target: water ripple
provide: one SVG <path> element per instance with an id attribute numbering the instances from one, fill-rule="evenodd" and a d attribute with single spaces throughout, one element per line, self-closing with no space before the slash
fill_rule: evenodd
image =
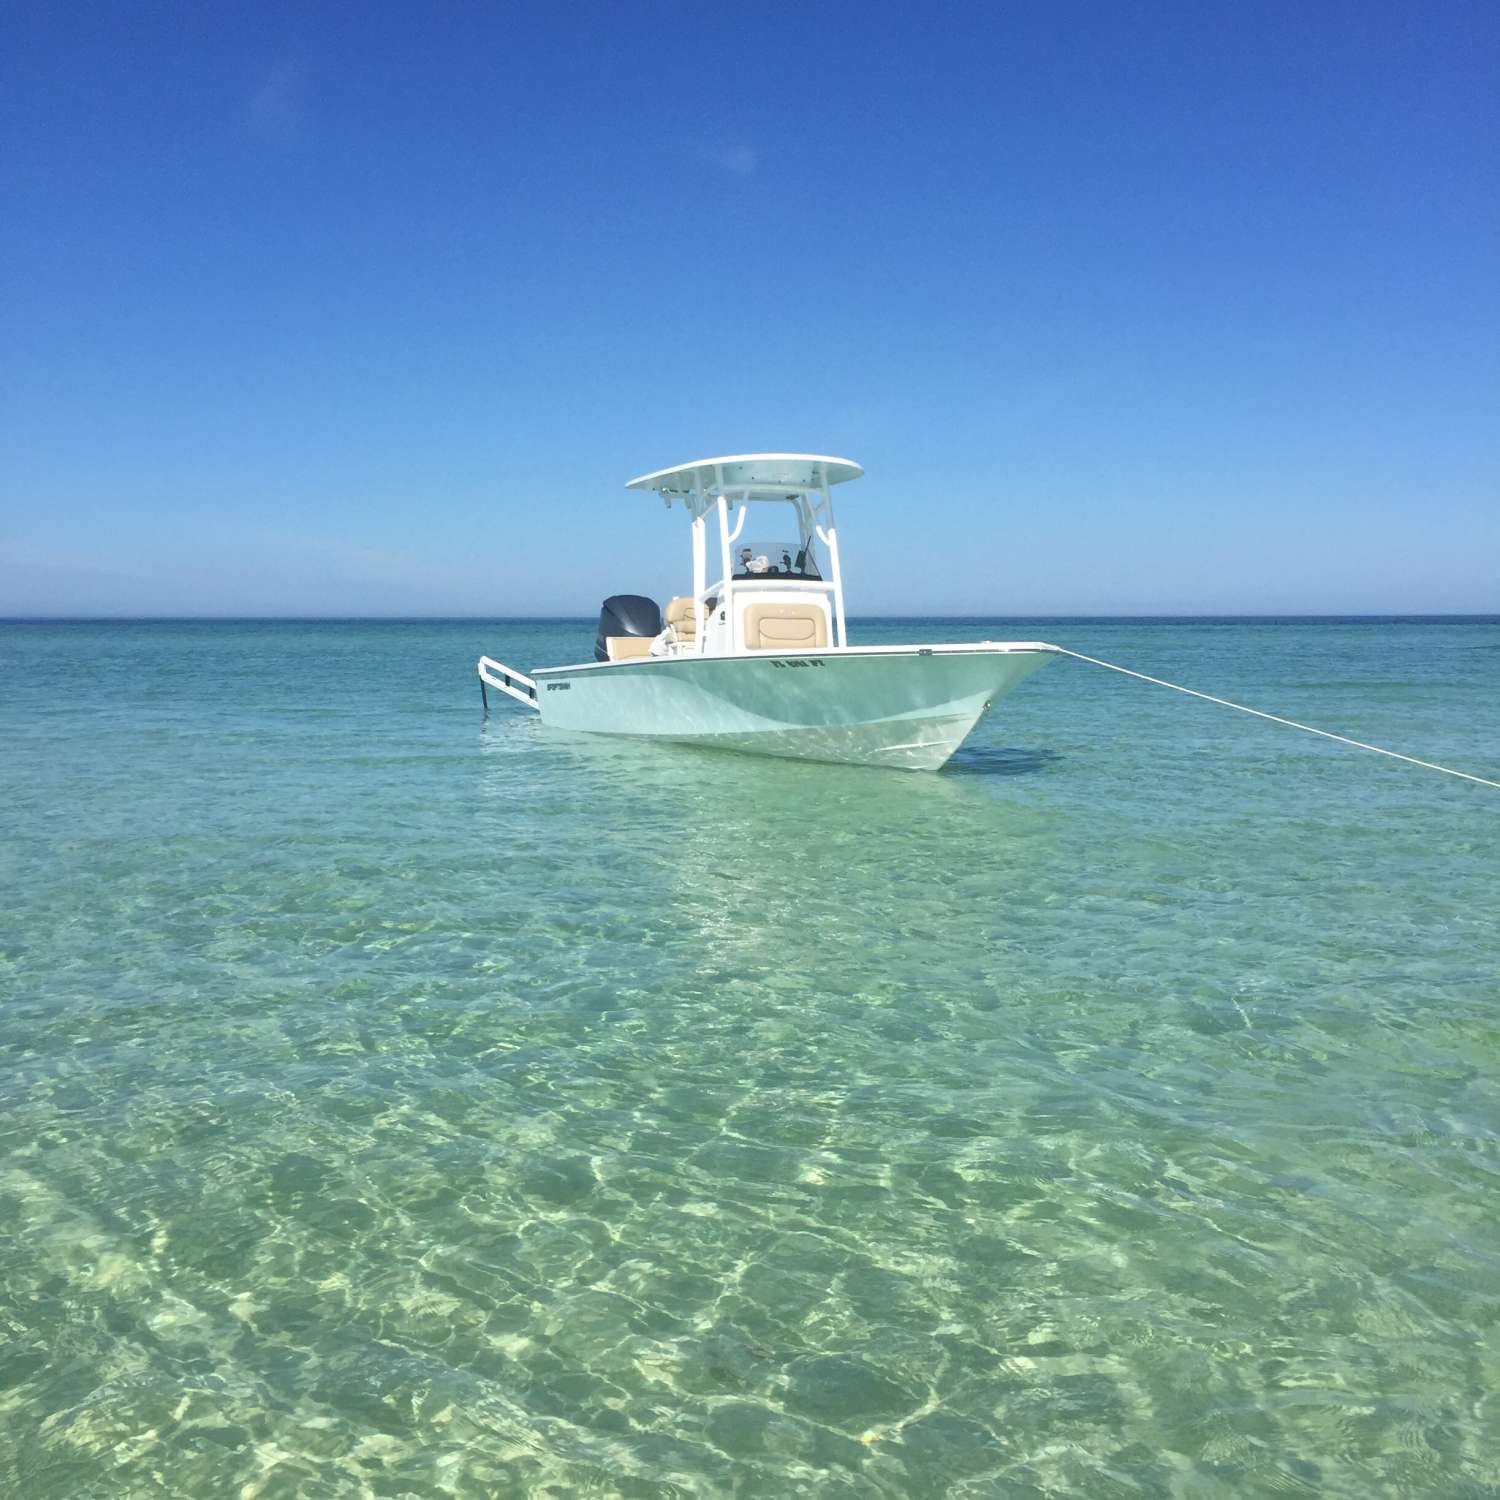
<path id="1" fill-rule="evenodd" d="M 0 1494 L 51 1497 L 698 1496 L 1476 1496 L 1499 1493 L 1500 1271 L 1492 1213 L 1500 1167 L 1496 810 L 1471 794 L 1057 667 L 1026 686 L 945 775 L 921 779 L 558 736 L 506 708 L 481 726 L 465 667 L 496 631 L 455 625 L 14 627 L 2 638 L 8 820 L 0 965 Z M 1340 722 L 1480 770 L 1500 737 L 1499 657 L 1466 647 L 1497 626 L 1118 626 L 1078 643 L 1246 699 L 1317 718 L 1308 693 L 1337 691 Z M 538 661 L 565 652 L 583 627 L 518 625 Z M 87 709 L 57 696 L 84 651 L 102 672 Z M 240 648 L 226 682 L 221 633 Z"/>

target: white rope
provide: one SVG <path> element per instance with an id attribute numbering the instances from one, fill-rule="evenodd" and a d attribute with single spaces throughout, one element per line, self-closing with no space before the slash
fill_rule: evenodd
<path id="1" fill-rule="evenodd" d="M 1061 647 L 1052 647 L 1061 654 L 1157 685 L 1335 741 L 1500 790 L 1500 782 L 1450 768 L 1294 721 L 1172 683 Z"/>

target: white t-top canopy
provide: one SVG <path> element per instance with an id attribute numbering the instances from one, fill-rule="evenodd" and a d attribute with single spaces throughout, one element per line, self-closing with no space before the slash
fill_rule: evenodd
<path id="1" fill-rule="evenodd" d="M 654 491 L 666 496 L 716 492 L 727 489 L 783 486 L 795 490 L 816 490 L 860 477 L 864 471 L 859 464 L 844 458 L 808 454 L 766 453 L 710 458 L 658 471 L 630 480 L 627 489 Z"/>

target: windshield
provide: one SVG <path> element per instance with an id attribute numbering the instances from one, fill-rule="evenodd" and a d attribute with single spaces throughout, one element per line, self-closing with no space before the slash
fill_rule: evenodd
<path id="1" fill-rule="evenodd" d="M 753 541 L 736 543 L 731 552 L 733 577 L 737 579 L 760 577 L 788 577 L 818 580 L 822 578 L 811 542 L 781 541 Z"/>

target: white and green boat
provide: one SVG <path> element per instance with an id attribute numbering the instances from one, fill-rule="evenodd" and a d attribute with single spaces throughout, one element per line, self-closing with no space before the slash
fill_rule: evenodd
<path id="1" fill-rule="evenodd" d="M 693 588 L 660 610 L 655 600 L 621 594 L 604 601 L 593 661 L 519 672 L 487 656 L 477 663 L 481 682 L 537 710 L 545 723 L 565 729 L 816 760 L 934 771 L 944 765 L 992 705 L 1058 652 L 1041 641 L 861 646 L 848 644 L 838 537 L 830 489 L 864 473 L 852 460 L 816 455 L 769 453 L 706 459 L 634 478 L 627 488 L 659 494 L 669 508 L 680 501 L 691 519 Z"/>

